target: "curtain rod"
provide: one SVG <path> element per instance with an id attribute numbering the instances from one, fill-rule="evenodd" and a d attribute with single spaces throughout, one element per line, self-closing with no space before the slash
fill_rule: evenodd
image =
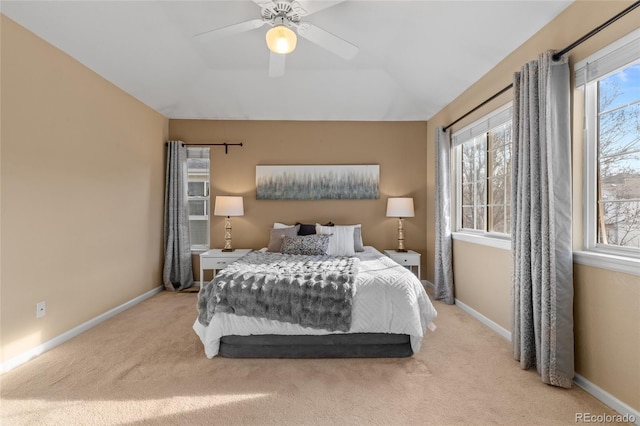
<path id="1" fill-rule="evenodd" d="M 627 14 L 633 10 L 640 6 L 640 1 L 636 1 L 628 7 L 604 23 L 594 29 L 563 49 L 553 55 L 553 60 L 558 60 L 562 56 L 607 27 Z"/>
<path id="2" fill-rule="evenodd" d="M 553 60 L 557 60 L 563 55 L 567 53 L 582 43 L 595 35 L 607 27 L 627 14 L 640 6 L 640 0 L 635 2 L 613 17 L 569 45 L 563 49 L 555 53 L 552 57 Z M 443 128 L 445 131 L 466 117 L 513 87 L 513 82 L 486 100 L 451 123 Z"/>
<path id="3" fill-rule="evenodd" d="M 183 146 L 224 146 L 225 148 L 225 154 L 228 154 L 228 147 L 231 146 L 238 146 L 242 147 L 244 143 L 183 143 Z M 164 144 L 167 145 L 168 143 Z"/>
<path id="4" fill-rule="evenodd" d="M 478 105 L 474 108 L 463 115 L 451 123 L 447 126 L 443 128 L 444 131 L 456 124 L 463 119 L 496 98 L 507 91 L 513 87 L 513 82 L 495 94 Z"/>

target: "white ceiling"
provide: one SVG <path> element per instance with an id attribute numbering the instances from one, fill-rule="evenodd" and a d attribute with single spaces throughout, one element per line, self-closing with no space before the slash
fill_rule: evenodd
<path id="1" fill-rule="evenodd" d="M 152 108 L 170 118 L 278 120 L 427 120 L 454 99 L 570 4 L 571 0 L 433 1 L 344 1 L 308 16 L 303 19 L 358 46 L 360 51 L 348 62 L 299 36 L 296 51 L 286 57 L 286 74 L 278 78 L 268 77 L 269 55 L 264 39 L 268 26 L 205 45 L 193 41 L 194 34 L 260 17 L 260 8 L 251 0 L 217 1 L 20 1 L 1 1 L 1 12 L 59 48 Z"/>

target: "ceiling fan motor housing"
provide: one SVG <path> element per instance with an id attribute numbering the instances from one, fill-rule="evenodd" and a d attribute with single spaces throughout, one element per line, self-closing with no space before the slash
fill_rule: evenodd
<path id="1" fill-rule="evenodd" d="M 278 1 L 262 9 L 262 18 L 272 25 L 285 25 L 290 26 L 291 23 L 299 23 L 305 11 L 300 7 L 295 7 L 290 1 Z"/>

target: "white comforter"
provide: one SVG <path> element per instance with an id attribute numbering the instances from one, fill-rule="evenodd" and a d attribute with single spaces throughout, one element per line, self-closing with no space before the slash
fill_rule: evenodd
<path id="1" fill-rule="evenodd" d="M 437 314 L 421 283 L 411 271 L 401 266 L 372 247 L 365 247 L 365 251 L 356 255 L 361 259 L 354 290 L 352 321 L 350 333 L 393 333 L 410 335 L 412 348 L 414 353 L 419 351 L 423 337 L 427 328 L 434 329 L 432 322 Z M 291 335 L 320 335 L 333 333 L 329 331 L 303 327 L 299 325 L 272 320 L 224 313 L 216 313 L 208 326 L 204 326 L 196 319 L 193 328 L 203 343 L 206 356 L 211 358 L 218 354 L 220 338 L 226 335 L 253 335 L 268 334 Z"/>

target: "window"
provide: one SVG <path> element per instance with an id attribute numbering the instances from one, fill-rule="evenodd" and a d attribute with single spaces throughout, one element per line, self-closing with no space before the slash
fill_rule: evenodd
<path id="1" fill-rule="evenodd" d="M 576 83 L 585 88 L 585 248 L 632 257 L 640 257 L 640 32 L 636 31 L 603 51 L 576 65 Z"/>
<path id="2" fill-rule="evenodd" d="M 189 147 L 187 150 L 187 171 L 188 175 L 187 184 L 187 193 L 189 213 L 190 237 L 192 250 L 198 250 L 209 249 L 210 228 L 209 229 L 210 196 L 210 169 L 209 148 L 195 148 Z"/>
<path id="3" fill-rule="evenodd" d="M 454 134 L 453 139 L 456 176 L 456 231 L 469 231 L 501 235 L 510 235 L 510 186 L 512 127 L 512 107 L 508 105 Z"/>
<path id="4" fill-rule="evenodd" d="M 461 214 L 461 229 L 485 230 L 486 200 L 485 190 L 486 180 L 486 135 L 484 134 L 466 142 L 461 145 L 461 151 L 462 155 L 460 167 L 462 171 L 461 176 L 461 186 L 460 190 L 462 195 Z"/>
<path id="5" fill-rule="evenodd" d="M 640 248 L 640 62 L 629 66 L 597 82 L 598 101 L 597 120 L 598 135 L 597 144 L 598 171 L 596 176 L 597 182 L 597 244 Z"/>

